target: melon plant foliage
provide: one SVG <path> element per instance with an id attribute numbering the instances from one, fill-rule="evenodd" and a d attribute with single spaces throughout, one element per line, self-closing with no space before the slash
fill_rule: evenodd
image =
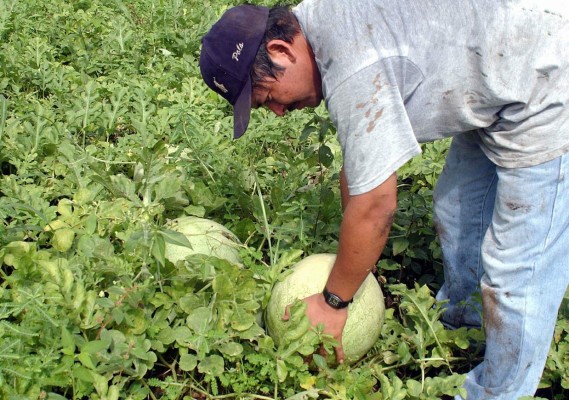
<path id="1" fill-rule="evenodd" d="M 460 394 L 465 372 L 480 360 L 483 335 L 479 330 L 446 331 L 439 321 L 442 310 L 432 296 L 441 283 L 441 263 L 430 211 L 432 188 L 441 169 L 448 142 L 424 145 L 424 152 L 399 171 L 399 207 L 388 245 L 377 267 L 387 306 L 379 338 L 357 363 L 335 367 L 317 352 L 322 347 L 332 353 L 334 342 L 318 329 L 308 329 L 302 301 L 292 305 L 289 324 L 300 328 L 293 337 L 277 342 L 264 329 L 260 315 L 266 312 L 273 287 L 287 276 L 295 263 L 312 254 L 336 252 L 341 214 L 338 180 L 341 163 L 340 149 L 324 109 L 293 113 L 285 119 L 276 119 L 265 110 L 254 111 L 247 136 L 232 141 L 232 108 L 202 83 L 197 63 L 201 37 L 225 9 L 239 2 L 220 0 L 88 0 L 64 1 L 0 0 L 0 399 L 9 399 L 407 399 L 433 399 Z M 172 249 L 198 249 L 184 233 L 175 229 L 170 222 L 180 218 L 199 218 L 214 222 L 236 236 L 229 240 L 238 244 L 238 256 L 188 254 L 171 262 Z M 567 308 L 564 303 L 539 394 L 551 398 L 567 398 L 569 370 Z M 253 3 L 271 5 L 273 0 L 260 0 Z"/>

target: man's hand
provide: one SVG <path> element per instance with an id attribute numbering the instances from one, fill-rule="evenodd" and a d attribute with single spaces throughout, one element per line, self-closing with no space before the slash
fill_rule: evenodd
<path id="1" fill-rule="evenodd" d="M 326 304 L 322 293 L 317 293 L 302 300 L 307 304 L 306 314 L 312 326 L 315 327 L 319 324 L 324 325 L 324 333 L 331 335 L 339 343 L 335 350 L 336 359 L 338 363 L 343 363 L 344 359 L 344 352 L 342 346 L 342 333 L 347 320 L 348 312 L 347 308 L 337 310 Z M 288 306 L 283 319 L 288 320 Z"/>
<path id="2" fill-rule="evenodd" d="M 324 333 L 332 335 L 339 345 L 335 348 L 336 359 L 339 364 L 344 363 L 344 352 L 342 346 L 342 333 L 348 317 L 348 308 L 338 309 L 334 309 L 325 302 L 324 297 L 321 292 L 303 299 L 307 304 L 306 314 L 312 326 L 316 326 L 321 323 L 324 327 Z"/>

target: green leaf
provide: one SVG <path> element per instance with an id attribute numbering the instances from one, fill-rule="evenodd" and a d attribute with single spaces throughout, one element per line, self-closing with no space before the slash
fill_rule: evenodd
<path id="1" fill-rule="evenodd" d="M 91 213 L 87 218 L 85 221 L 85 230 L 87 234 L 92 235 L 96 232 L 97 224 L 97 216 L 95 213 Z"/>
<path id="2" fill-rule="evenodd" d="M 333 153 L 332 152 L 330 148 L 326 145 L 321 145 L 318 150 L 318 155 L 320 163 L 321 163 L 326 167 L 330 167 L 334 159 Z"/>
<path id="3" fill-rule="evenodd" d="M 381 271 L 397 271 L 401 269 L 401 265 L 395 261 L 390 259 L 381 259 L 378 264 L 378 270 Z"/>
<path id="4" fill-rule="evenodd" d="M 212 316 L 210 308 L 204 307 L 200 307 L 196 309 L 187 317 L 186 322 L 189 328 L 195 332 L 199 334 L 204 334 L 208 332 L 210 328 L 210 324 Z"/>
<path id="5" fill-rule="evenodd" d="M 154 189 L 156 196 L 155 201 L 157 202 L 163 199 L 174 198 L 178 193 L 180 191 L 181 185 L 179 177 L 174 177 L 162 176 L 156 185 Z"/>
<path id="6" fill-rule="evenodd" d="M 215 292 L 222 296 L 228 296 L 233 297 L 235 290 L 235 282 L 228 276 L 224 274 L 219 274 L 213 279 L 212 286 Z"/>
<path id="7" fill-rule="evenodd" d="M 165 265 L 165 241 L 164 236 L 163 236 L 159 234 L 155 234 L 153 238 L 151 252 L 154 258 L 163 266 Z"/>
<path id="8" fill-rule="evenodd" d="M 57 250 L 61 252 L 65 252 L 69 250 L 73 244 L 74 238 L 75 238 L 75 234 L 73 230 L 68 228 L 63 228 L 55 231 L 51 241 L 52 246 Z"/>
<path id="9" fill-rule="evenodd" d="M 75 364 L 74 368 L 73 369 L 73 376 L 78 379 L 84 382 L 92 383 L 94 379 L 93 378 L 92 371 L 80 365 Z"/>
<path id="10" fill-rule="evenodd" d="M 216 376 L 220 376 L 224 371 L 224 360 L 221 356 L 217 355 L 212 355 L 207 357 L 199 363 L 198 368 L 198 372 Z"/>
<path id="11" fill-rule="evenodd" d="M 235 357 L 243 353 L 243 347 L 240 343 L 234 342 L 223 343 L 219 348 L 220 352 L 230 357 Z"/>
<path id="12" fill-rule="evenodd" d="M 175 330 L 168 326 L 162 329 L 161 329 L 157 336 L 157 340 L 167 345 L 172 343 L 177 339 Z M 186 328 L 187 330 L 187 334 L 189 335 L 190 333 L 188 328 Z M 184 338 L 186 337 L 188 336 L 184 336 Z"/>
<path id="13" fill-rule="evenodd" d="M 187 372 L 193 371 L 196 368 L 197 364 L 197 358 L 195 355 L 189 354 L 182 354 L 180 358 L 179 365 L 180 369 Z"/>
<path id="14" fill-rule="evenodd" d="M 393 255 L 397 255 L 405 251 L 409 246 L 409 241 L 405 238 L 395 238 L 392 243 L 393 249 Z"/>
<path id="15" fill-rule="evenodd" d="M 302 133 L 300 137 L 300 141 L 304 141 L 313 133 L 317 131 L 317 129 L 315 126 L 309 125 L 308 124 L 302 131 Z"/>
<path id="16" fill-rule="evenodd" d="M 422 391 L 422 387 L 421 383 L 417 381 L 412 379 L 408 379 L 406 382 L 407 388 L 408 388 L 408 392 L 411 396 L 415 397 L 419 397 L 421 395 Z"/>
<path id="17" fill-rule="evenodd" d="M 312 358 L 316 366 L 321 369 L 327 369 L 328 367 L 326 360 L 324 357 L 318 354 L 314 354 Z"/>
<path id="18" fill-rule="evenodd" d="M 131 350 L 131 354 L 140 360 L 154 360 L 155 356 L 153 352 L 149 352 L 142 348 L 138 347 L 133 347 Z"/>
<path id="19" fill-rule="evenodd" d="M 59 201 L 57 208 L 58 213 L 59 213 L 64 217 L 71 217 L 73 214 L 73 204 L 71 200 L 67 199 L 63 199 Z"/>
<path id="20" fill-rule="evenodd" d="M 404 400 L 407 396 L 407 390 L 404 389 L 402 380 L 393 373 L 391 373 L 387 376 L 381 373 L 379 377 L 381 384 L 381 392 L 384 400 Z"/>
<path id="21" fill-rule="evenodd" d="M 61 339 L 62 345 L 62 353 L 66 355 L 73 355 L 75 352 L 75 342 L 72 335 L 71 334 L 65 327 L 62 327 Z"/>
<path id="22" fill-rule="evenodd" d="M 92 201 L 94 193 L 88 188 L 84 187 L 78 189 L 73 196 L 73 200 L 80 205 L 84 205 L 91 201 Z"/>
<path id="23" fill-rule="evenodd" d="M 118 386 L 116 385 L 111 385 L 108 389 L 107 396 L 107 400 L 118 400 L 120 396 L 120 390 Z"/>
<path id="24" fill-rule="evenodd" d="M 169 243 L 174 245 L 192 248 L 191 244 L 187 238 L 183 233 L 167 229 L 164 229 L 158 232 L 163 236 L 166 243 Z"/>
<path id="25" fill-rule="evenodd" d="M 206 211 L 204 207 L 200 205 L 190 205 L 186 207 L 185 206 L 184 210 L 187 215 L 191 215 L 196 216 L 202 218 L 205 216 Z"/>
<path id="26" fill-rule="evenodd" d="M 91 370 L 95 370 L 97 368 L 96 367 L 92 359 L 90 354 L 81 352 L 77 357 L 83 366 L 87 367 Z"/>
<path id="27" fill-rule="evenodd" d="M 192 313 L 195 309 L 203 305 L 204 300 L 197 295 L 193 293 L 189 293 L 178 300 L 178 305 L 182 311 L 188 314 Z"/>
<path id="28" fill-rule="evenodd" d="M 277 361 L 277 375 L 279 382 L 284 382 L 286 378 L 288 375 L 288 370 L 286 365 L 284 361 L 280 359 L 278 360 Z"/>
<path id="29" fill-rule="evenodd" d="M 470 345 L 466 332 L 464 332 L 464 335 L 459 335 L 457 334 L 454 339 L 454 342 L 457 347 L 464 350 L 468 348 Z"/>
<path id="30" fill-rule="evenodd" d="M 239 332 L 239 336 L 241 339 L 250 341 L 256 338 L 259 338 L 265 335 L 265 331 L 257 324 L 253 324 L 250 328 L 244 331 Z"/>
<path id="31" fill-rule="evenodd" d="M 191 332 L 189 328 L 185 326 L 181 326 L 176 328 L 173 330 L 173 337 L 174 335 L 176 341 L 180 343 L 185 343 L 192 336 Z M 167 336 L 165 337 L 169 337 L 169 332 L 167 327 L 164 331 L 165 331 Z"/>
<path id="32" fill-rule="evenodd" d="M 271 271 L 271 277 L 275 277 L 285 268 L 290 266 L 299 259 L 302 255 L 304 251 L 297 249 L 291 249 L 293 250 L 288 250 L 281 253 L 279 257 L 277 262 L 272 266 Z"/>
<path id="33" fill-rule="evenodd" d="M 244 331 L 248 329 L 255 323 L 256 319 L 254 315 L 241 310 L 239 307 L 234 312 L 232 316 L 231 323 L 232 328 L 238 331 Z"/>
<path id="34" fill-rule="evenodd" d="M 108 348 L 110 343 L 106 341 L 100 340 L 95 340 L 88 342 L 81 347 L 81 351 L 84 353 L 95 354 L 102 351 L 106 351 Z"/>
<path id="35" fill-rule="evenodd" d="M 289 308 L 290 315 L 289 320 L 286 322 L 287 326 L 287 330 L 283 336 L 281 345 L 286 345 L 290 343 L 294 343 L 304 335 L 310 328 L 310 322 L 307 317 L 305 313 L 306 307 L 306 303 L 300 300 L 296 300 Z"/>
<path id="36" fill-rule="evenodd" d="M 93 372 L 91 372 L 91 373 L 93 377 L 93 384 L 98 394 L 102 397 L 106 398 L 106 395 L 108 391 L 108 381 L 106 377 L 97 373 Z"/>

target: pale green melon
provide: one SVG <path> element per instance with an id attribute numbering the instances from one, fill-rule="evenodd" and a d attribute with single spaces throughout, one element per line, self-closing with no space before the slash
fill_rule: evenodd
<path id="1" fill-rule="evenodd" d="M 212 220 L 190 216 L 186 216 L 172 220 L 169 224 L 169 229 L 183 233 L 191 244 L 192 248 L 166 243 L 165 254 L 167 259 L 174 263 L 185 258 L 190 255 L 197 254 L 201 254 L 209 256 L 214 256 L 236 264 L 240 264 L 239 249 L 240 243 L 237 237 L 229 230 L 222 225 Z"/>
<path id="2" fill-rule="evenodd" d="M 305 258 L 293 266 L 293 272 L 286 276 L 284 280 L 276 284 L 272 292 L 266 314 L 266 321 L 269 333 L 277 345 L 287 329 L 286 322 L 282 320 L 286 306 L 292 303 L 297 299 L 302 299 L 316 293 L 322 292 L 335 260 L 336 256 L 332 254 L 314 254 Z M 370 273 L 355 295 L 354 300 L 348 307 L 348 318 L 342 336 L 342 342 L 346 363 L 353 363 L 365 355 L 378 340 L 384 319 L 385 305 L 382 292 L 374 276 Z"/>

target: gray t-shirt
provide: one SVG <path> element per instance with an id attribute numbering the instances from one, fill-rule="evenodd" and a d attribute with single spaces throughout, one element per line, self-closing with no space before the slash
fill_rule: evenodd
<path id="1" fill-rule="evenodd" d="M 375 188 L 413 156 L 420 153 L 420 143 L 476 130 L 484 152 L 496 164 L 507 168 L 531 166 L 545 162 L 569 151 L 569 13 L 563 0 L 306 0 L 293 9 L 314 52 L 322 78 L 324 96 L 330 116 L 338 131 L 338 138 L 343 150 L 344 163 L 350 194 L 361 194 Z"/>

